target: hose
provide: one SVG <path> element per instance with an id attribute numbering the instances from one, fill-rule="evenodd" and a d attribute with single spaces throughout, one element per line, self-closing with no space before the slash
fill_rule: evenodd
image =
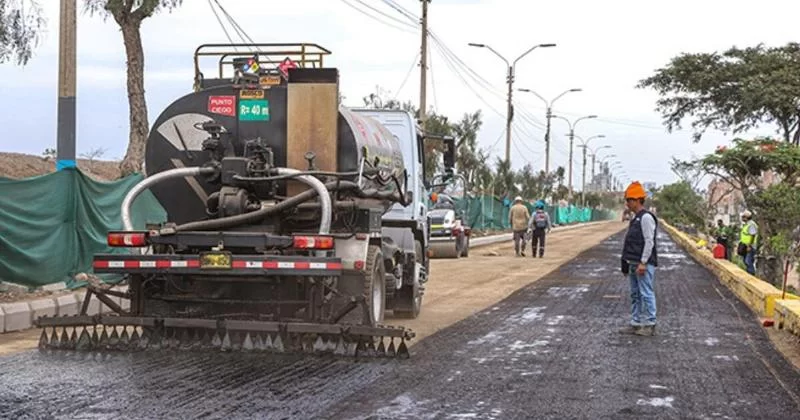
<path id="1" fill-rule="evenodd" d="M 324 235 L 330 233 L 332 214 L 332 208 L 331 199 L 326 186 L 321 180 L 309 175 L 302 175 L 300 170 L 288 168 L 277 168 L 278 175 L 296 175 L 296 179 L 308 185 L 316 191 L 320 199 L 322 220 L 320 222 L 319 234 Z"/>
<path id="2" fill-rule="evenodd" d="M 315 197 L 321 192 L 317 189 L 311 189 L 286 199 L 275 205 L 270 207 L 264 207 L 258 210 L 251 212 L 222 218 L 200 221 L 186 223 L 175 227 L 175 232 L 197 230 L 217 230 L 260 221 L 270 215 L 290 209 Z M 355 189 L 357 185 L 351 182 L 336 181 L 325 184 L 313 177 L 323 188 L 323 198 L 320 204 L 324 213 L 327 200 L 327 226 L 325 234 L 329 233 L 331 211 L 332 205 L 328 194 L 328 190 L 336 188 L 339 190 L 348 189 Z M 319 229 L 322 231 L 322 223 Z"/>
<path id="3" fill-rule="evenodd" d="M 121 217 L 124 230 L 131 231 L 134 229 L 130 213 L 133 201 L 144 191 L 153 185 L 169 179 L 209 174 L 213 173 L 217 169 L 210 167 L 189 167 L 185 168 L 175 168 L 161 172 L 146 178 L 135 185 L 126 195 L 121 206 Z"/>
<path id="4" fill-rule="evenodd" d="M 360 190 L 357 183 L 349 181 L 335 181 L 324 184 L 317 179 L 310 176 L 302 176 L 297 179 L 310 185 L 314 183 L 314 189 L 308 190 L 286 199 L 271 207 L 265 207 L 252 212 L 215 219 L 191 222 L 174 227 L 174 232 L 189 231 L 218 230 L 246 224 L 258 222 L 269 216 L 295 207 L 321 194 L 323 197 L 320 204 L 323 214 L 323 220 L 320 226 L 320 234 L 329 234 L 332 209 L 332 205 L 328 191 L 334 189 L 339 190 L 354 190 L 356 195 L 361 198 L 397 199 L 396 192 L 385 191 L 381 192 L 376 189 Z M 405 201 L 401 194 L 400 201 Z M 287 173 L 293 169 L 286 169 Z M 306 182 L 309 178 L 314 180 Z"/>

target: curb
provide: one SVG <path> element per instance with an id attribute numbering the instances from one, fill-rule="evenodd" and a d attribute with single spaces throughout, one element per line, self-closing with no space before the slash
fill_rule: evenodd
<path id="1" fill-rule="evenodd" d="M 74 315 L 78 314 L 86 294 L 85 289 L 59 296 L 39 298 L 34 300 L 4 303 L 0 305 L 0 333 L 21 331 L 33 328 L 34 321 L 42 316 L 53 316 Z M 88 315 L 112 312 L 109 308 L 93 296 L 86 311 Z M 126 310 L 130 308 L 130 300 L 109 296 Z M 128 286 L 115 286 L 110 289 L 123 292 L 127 291 Z"/>
<path id="2" fill-rule="evenodd" d="M 744 303 L 760 317 L 775 318 L 773 326 L 776 329 L 784 329 L 800 337 L 800 297 L 787 293 L 785 299 L 781 299 L 783 292 L 767 282 L 749 274 L 730 261 L 715 259 L 709 249 L 699 247 L 685 234 L 667 223 L 662 221 L 661 223 L 667 233 L 699 263 L 708 269 Z"/>

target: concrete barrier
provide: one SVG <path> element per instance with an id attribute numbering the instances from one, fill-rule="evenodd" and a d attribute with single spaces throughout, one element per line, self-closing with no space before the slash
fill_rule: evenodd
<path id="1" fill-rule="evenodd" d="M 59 296 L 55 299 L 58 307 L 58 316 L 68 316 L 77 315 L 80 309 L 79 304 L 77 297 L 73 294 L 69 294 L 65 295 Z"/>
<path id="2" fill-rule="evenodd" d="M 749 274 L 730 261 L 715 258 L 709 249 L 698 246 L 690 236 L 678 230 L 664 221 L 660 221 L 665 231 L 699 263 L 711 271 L 744 303 L 759 316 L 774 319 L 774 327 L 778 329 L 784 328 L 800 337 L 800 297 L 789 293 L 783 295 L 782 291 L 769 283 Z"/>
<path id="3" fill-rule="evenodd" d="M 14 303 L 7 303 L 0 305 L 0 309 L 4 312 L 4 332 L 8 332 L 24 330 L 32 327 L 31 308 L 27 302 L 16 302 Z"/>
<path id="4" fill-rule="evenodd" d="M 774 327 L 777 329 L 783 329 L 800 337 L 800 300 L 796 299 L 790 300 L 777 300 L 775 306 Z"/>
<path id="5" fill-rule="evenodd" d="M 52 298 L 45 298 L 41 299 L 30 301 L 31 321 L 35 320 L 42 316 L 55 317 L 58 313 L 58 306 L 56 300 Z"/>
<path id="6" fill-rule="evenodd" d="M 0 333 L 6 332 L 5 331 L 5 314 L 1 306 L 0 309 Z"/>

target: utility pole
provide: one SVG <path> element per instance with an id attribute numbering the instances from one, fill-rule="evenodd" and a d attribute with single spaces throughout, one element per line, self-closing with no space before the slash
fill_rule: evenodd
<path id="1" fill-rule="evenodd" d="M 512 123 L 514 109 L 512 99 L 512 95 L 514 76 L 514 67 L 509 65 L 508 67 L 507 82 L 508 87 L 507 98 L 507 107 L 506 130 L 506 138 L 505 157 L 506 161 L 510 163 L 510 149 L 511 145 Z"/>
<path id="2" fill-rule="evenodd" d="M 582 187 L 581 191 L 582 205 L 585 206 L 585 199 L 586 177 L 586 165 L 587 161 L 586 158 L 588 145 L 584 145 L 583 148 L 582 174 Z"/>
<path id="3" fill-rule="evenodd" d="M 428 34 L 428 5 L 431 0 L 421 0 L 422 4 L 421 29 L 421 47 L 420 70 L 420 100 L 419 117 L 422 124 L 424 124 L 427 118 L 426 112 L 427 110 L 427 66 L 428 58 L 427 54 L 428 50 L 427 46 Z"/>
<path id="4" fill-rule="evenodd" d="M 58 84 L 57 127 L 56 170 L 61 170 L 75 167 L 76 143 L 76 35 L 77 15 L 76 0 L 60 0 L 59 51 L 59 69 Z"/>
<path id="5" fill-rule="evenodd" d="M 550 152 L 550 133 L 551 129 L 552 109 L 549 103 L 546 110 L 546 122 L 545 145 L 545 167 L 544 169 L 545 175 L 549 174 Z"/>
<path id="6" fill-rule="evenodd" d="M 569 162 L 568 171 L 569 193 L 569 197 L 572 198 L 573 194 L 573 153 L 574 133 L 574 129 L 571 128 L 569 135 Z"/>

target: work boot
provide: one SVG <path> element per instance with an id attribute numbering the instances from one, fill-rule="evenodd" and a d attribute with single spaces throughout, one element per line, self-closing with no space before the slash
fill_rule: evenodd
<path id="1" fill-rule="evenodd" d="M 634 335 L 634 334 L 638 335 L 639 331 L 642 327 L 640 326 L 631 325 L 624 327 L 617 331 L 621 334 L 623 334 Z"/>
<path id="2" fill-rule="evenodd" d="M 654 336 L 655 334 L 655 325 L 650 325 L 646 326 L 643 326 L 637 330 L 634 334 L 642 336 Z"/>

